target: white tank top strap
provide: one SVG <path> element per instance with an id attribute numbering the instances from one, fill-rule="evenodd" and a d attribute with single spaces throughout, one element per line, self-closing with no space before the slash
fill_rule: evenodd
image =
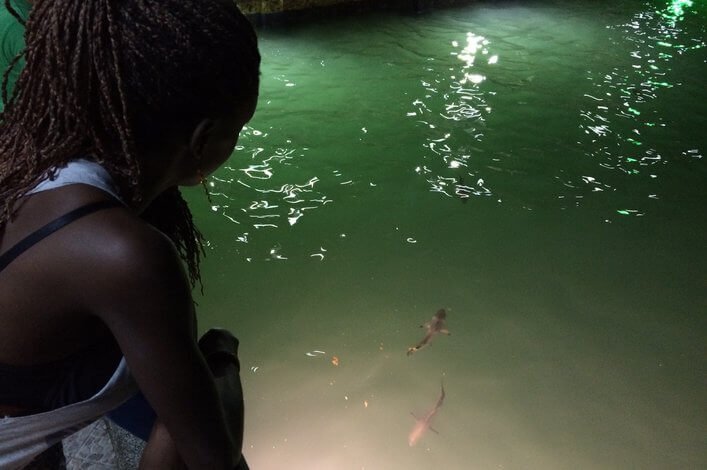
<path id="1" fill-rule="evenodd" d="M 70 162 L 65 166 L 57 169 L 53 178 L 46 177 L 36 186 L 27 193 L 32 194 L 74 184 L 84 184 L 92 186 L 102 190 L 121 202 L 123 202 L 119 194 L 117 187 L 108 171 L 98 163 L 84 159 L 77 159 Z"/>

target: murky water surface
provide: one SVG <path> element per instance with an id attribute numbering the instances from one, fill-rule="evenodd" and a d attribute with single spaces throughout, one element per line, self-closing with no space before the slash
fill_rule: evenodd
<path id="1" fill-rule="evenodd" d="M 212 203 L 196 190 L 187 194 L 210 245 L 204 269 L 206 296 L 199 299 L 202 329 L 216 324 L 234 329 L 240 337 L 247 409 L 246 453 L 254 469 L 360 470 L 437 469 L 694 469 L 707 467 L 707 302 L 705 89 L 707 4 L 699 1 L 612 1 L 572 2 L 552 1 L 490 2 L 414 15 L 372 15 L 262 31 L 263 81 L 258 113 L 243 134 L 233 158 L 211 179 Z M 435 337 L 429 346 L 408 357 L 405 351 L 425 336 L 420 327 L 440 308 L 446 308 L 450 336 Z M 412 448 L 407 439 L 414 426 L 438 401 L 442 380 L 447 394 L 429 429 Z"/>

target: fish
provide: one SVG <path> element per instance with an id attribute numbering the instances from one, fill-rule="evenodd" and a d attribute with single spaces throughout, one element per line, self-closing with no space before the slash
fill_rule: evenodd
<path id="1" fill-rule="evenodd" d="M 451 334 L 446 327 L 446 313 L 445 309 L 439 309 L 435 314 L 430 321 L 420 326 L 422 328 L 426 328 L 427 332 L 422 340 L 414 346 L 408 348 L 407 355 L 409 356 L 429 344 L 434 336 L 441 334 L 449 335 Z"/>
<path id="2" fill-rule="evenodd" d="M 411 413 L 416 420 L 416 422 L 409 434 L 408 439 L 409 446 L 412 447 L 421 439 L 428 429 L 436 433 L 438 433 L 435 429 L 431 427 L 431 422 L 434 417 L 442 406 L 445 396 L 445 391 L 442 381 L 441 386 L 441 393 L 434 407 L 429 410 L 422 418 L 418 418 L 413 414 Z"/>

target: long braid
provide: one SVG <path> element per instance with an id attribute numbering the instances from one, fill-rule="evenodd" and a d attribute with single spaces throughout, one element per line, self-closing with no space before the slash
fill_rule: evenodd
<path id="1" fill-rule="evenodd" d="M 194 224 L 188 206 L 177 189 L 173 188 L 160 196 L 151 204 L 143 215 L 154 227 L 163 232 L 168 233 L 173 230 L 175 235 L 171 237 L 180 256 L 186 261 L 190 268 L 189 273 L 190 280 L 193 286 L 200 281 L 199 264 L 204 253 L 203 246 L 204 238 Z M 178 213 L 183 223 L 174 226 L 174 213 Z"/>
<path id="2" fill-rule="evenodd" d="M 233 3 L 222 0 L 37 0 L 33 6 L 26 27 L 26 66 L 20 73 L 13 95 L 7 100 L 0 124 L 0 229 L 10 220 L 20 199 L 43 178 L 77 157 L 91 158 L 105 167 L 116 181 L 124 199 L 133 206 L 139 205 L 143 197 L 140 189 L 141 163 L 164 135 L 190 130 L 200 119 L 230 115 L 241 101 L 257 92 L 260 59 L 255 32 Z M 170 237 L 188 267 L 192 284 L 198 281 L 203 238 L 194 225 L 190 211 L 176 187 L 160 195 L 141 216 Z M 3 79 L 3 90 L 9 77 L 7 70 Z M 5 0 L 6 7 L 14 14 L 9 2 Z"/>

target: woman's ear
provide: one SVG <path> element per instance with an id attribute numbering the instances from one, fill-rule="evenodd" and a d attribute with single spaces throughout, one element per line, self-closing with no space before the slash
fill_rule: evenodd
<path id="1" fill-rule="evenodd" d="M 206 118 L 200 121 L 194 129 L 190 140 L 189 147 L 190 151 L 197 161 L 201 161 L 203 150 L 207 143 L 214 125 L 214 120 Z"/>

